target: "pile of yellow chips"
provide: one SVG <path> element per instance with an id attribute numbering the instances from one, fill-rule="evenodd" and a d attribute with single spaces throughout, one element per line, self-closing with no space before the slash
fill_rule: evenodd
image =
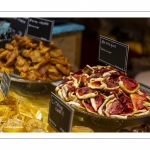
<path id="1" fill-rule="evenodd" d="M 30 103 L 17 98 L 13 92 L 9 92 L 7 99 L 6 97 L 5 99 L 1 90 L 0 93 L 0 131 L 3 132 L 45 132 L 44 129 L 44 124 L 42 120 L 42 116 L 41 112 L 38 108 L 34 106 Z"/>

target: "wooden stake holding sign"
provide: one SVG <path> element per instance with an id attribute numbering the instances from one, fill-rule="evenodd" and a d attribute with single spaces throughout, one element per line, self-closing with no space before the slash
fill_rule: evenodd
<path id="1" fill-rule="evenodd" d="M 127 71 L 127 64 L 128 56 L 129 46 L 114 40 L 107 38 L 103 36 L 100 36 L 99 54 L 99 56 L 98 60 L 114 67 L 125 72 Z"/>
<path id="2" fill-rule="evenodd" d="M 8 73 L 4 70 L 1 82 L 1 89 L 5 97 L 6 98 L 8 94 L 9 89 L 11 81 L 11 79 Z"/>
<path id="3" fill-rule="evenodd" d="M 72 127 L 73 117 L 74 113 L 74 109 L 70 106 L 68 105 L 64 102 L 57 96 L 52 92 L 51 93 L 51 97 L 50 101 L 49 110 L 48 123 L 58 132 L 70 132 Z"/>
<path id="4" fill-rule="evenodd" d="M 28 20 L 27 29 L 27 33 L 26 33 L 27 35 L 32 37 L 35 38 L 39 39 L 43 41 L 50 42 L 52 38 L 52 32 L 54 24 L 54 21 L 53 20 L 49 21 L 51 20 L 47 20 L 39 18 L 29 18 Z"/>

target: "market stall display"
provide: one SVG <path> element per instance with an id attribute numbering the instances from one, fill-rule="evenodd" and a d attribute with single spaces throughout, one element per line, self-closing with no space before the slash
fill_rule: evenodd
<path id="1" fill-rule="evenodd" d="M 109 56 L 113 47 L 113 52 L 115 51 L 117 55 L 111 55 L 115 58 L 122 53 L 122 58 L 115 64 L 108 63 L 109 65 L 100 66 L 100 65 L 93 66 L 87 65 L 83 69 L 75 70 L 74 63 L 79 66 L 80 58 L 80 54 L 79 47 L 81 43 L 81 36 L 78 32 L 75 33 L 80 37 L 79 39 L 74 35 L 62 35 L 56 38 L 55 36 L 53 41 L 48 42 L 25 35 L 22 36 L 15 34 L 13 30 L 9 29 L 6 33 L 0 35 L 3 40 L 0 46 L 0 76 L 4 75 L 4 70 L 8 72 L 12 81 L 11 87 L 6 98 L 0 89 L 0 132 L 60 132 L 54 130 L 48 121 L 49 106 L 52 101 L 50 95 L 52 91 L 67 105 L 70 105 L 76 111 L 73 115 L 70 132 L 149 132 L 150 128 L 148 124 L 143 123 L 145 119 L 149 119 L 150 113 L 150 96 L 149 87 L 143 88 L 141 84 L 136 80 L 128 77 L 126 73 L 126 67 L 119 67 L 124 57 L 127 57 L 128 45 L 123 54 L 119 47 L 116 51 L 117 44 L 114 46 L 114 41 L 108 42 L 105 38 L 101 47 L 104 53 L 110 51 Z M 74 52 L 70 53 L 70 46 L 67 50 L 68 43 L 74 48 Z M 69 30 L 70 24 L 67 25 L 67 33 L 73 30 Z M 58 45 L 63 45 L 65 50 L 61 49 Z M 112 57 L 106 56 L 106 57 L 110 61 Z M 78 31 L 76 24 L 75 23 L 74 28 Z M 127 63 L 127 59 L 125 59 L 124 65 Z M 73 38 L 74 42 L 67 42 L 72 40 Z M 65 43 L 63 39 L 67 39 Z M 76 45 L 75 41 L 79 41 Z M 57 116 L 54 115 L 58 121 Z M 109 44 L 112 42 L 111 47 Z"/>

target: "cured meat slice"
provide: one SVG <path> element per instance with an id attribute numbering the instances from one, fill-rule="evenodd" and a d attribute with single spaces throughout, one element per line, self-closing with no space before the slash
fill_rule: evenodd
<path id="1" fill-rule="evenodd" d="M 99 71 L 101 74 L 102 75 L 106 72 L 110 71 L 110 69 L 108 69 L 108 68 L 104 66 L 105 67 L 101 67 L 99 70 Z"/>
<path id="2" fill-rule="evenodd" d="M 81 75 L 81 80 L 79 86 L 80 87 L 87 86 L 88 80 L 87 82 L 87 78 L 90 76 L 86 74 L 82 74 L 84 75 Z"/>
<path id="3" fill-rule="evenodd" d="M 98 72 L 99 71 L 98 66 L 92 66 L 93 71 L 94 69 L 94 74 Z"/>
<path id="4" fill-rule="evenodd" d="M 84 69 L 81 71 L 84 73 L 90 75 L 94 73 L 94 70 L 91 66 L 87 65 L 86 65 Z"/>
<path id="5" fill-rule="evenodd" d="M 123 92 L 120 96 L 119 94 L 119 97 L 109 101 L 106 105 L 105 115 L 106 114 L 108 116 L 112 115 L 116 115 L 125 114 L 132 113 L 134 110 L 131 99 L 124 93 Z"/>
<path id="6" fill-rule="evenodd" d="M 94 90 L 93 90 L 89 87 L 81 87 L 83 88 L 78 88 L 76 91 L 76 96 L 80 99 L 85 99 L 94 97 L 98 95 L 98 92 Z"/>
<path id="7" fill-rule="evenodd" d="M 73 100 L 69 98 L 72 98 L 68 96 L 71 96 L 67 94 L 70 92 L 72 93 L 73 91 L 73 94 L 76 90 L 75 91 L 76 88 L 71 84 L 66 84 L 62 86 L 61 90 L 63 98 L 64 99 L 67 101 Z M 77 98 L 76 97 L 76 99 L 77 99 Z"/>
<path id="8" fill-rule="evenodd" d="M 80 69 L 78 70 L 71 75 L 77 74 L 81 75 L 83 73 L 82 70 L 83 69 Z"/>
<path id="9" fill-rule="evenodd" d="M 128 77 L 122 76 L 120 76 L 119 79 L 119 85 L 121 89 L 127 93 L 134 93 L 140 88 L 140 84 L 135 80 Z"/>
<path id="10" fill-rule="evenodd" d="M 123 114 L 125 114 L 130 113 L 134 111 L 134 109 L 131 99 L 126 93 L 122 92 L 122 94 L 118 96 L 119 101 L 121 102 L 124 107 Z"/>
<path id="11" fill-rule="evenodd" d="M 102 78 L 102 74 L 98 72 L 98 73 L 93 74 L 88 77 L 87 80 L 89 83 L 92 78 Z"/>
<path id="12" fill-rule="evenodd" d="M 112 72 L 111 71 L 110 79 L 114 80 L 115 82 L 119 82 L 119 77 L 122 76 L 126 76 L 126 74 L 124 72 L 120 71 L 116 70 L 118 71 Z"/>
<path id="13" fill-rule="evenodd" d="M 94 110 L 97 111 L 98 111 L 98 109 L 102 104 L 104 101 L 106 97 L 106 96 L 103 95 L 99 93 L 95 98 L 90 98 L 91 104 Z"/>
<path id="14" fill-rule="evenodd" d="M 55 89 L 55 92 L 57 92 L 61 89 L 64 84 L 62 84 L 58 85 Z"/>
<path id="15" fill-rule="evenodd" d="M 75 93 L 76 93 L 76 89 L 73 85 L 72 87 L 68 89 L 67 94 L 69 101 L 77 101 L 78 99 Z"/>
<path id="16" fill-rule="evenodd" d="M 93 89 L 101 89 L 101 90 L 106 88 L 106 84 L 104 82 L 100 82 L 104 79 L 102 78 L 92 78 L 91 80 L 90 78 L 90 83 L 88 83 L 88 87 L 92 88 Z"/>
<path id="17" fill-rule="evenodd" d="M 104 78 L 109 77 L 114 73 L 118 72 L 115 70 L 110 70 L 112 71 L 104 72 L 102 75 Z"/>
<path id="18" fill-rule="evenodd" d="M 73 86 L 77 87 L 75 88 L 79 87 L 81 79 L 81 75 L 74 75 L 73 77 L 72 75 L 73 85 Z"/>
<path id="19" fill-rule="evenodd" d="M 135 111 L 137 111 L 145 108 L 144 104 L 143 106 L 143 101 L 147 101 L 146 94 L 146 93 L 141 94 L 137 93 L 134 93 L 130 95 L 134 108 Z"/>
<path id="20" fill-rule="evenodd" d="M 106 88 L 104 89 L 108 90 L 112 90 L 120 88 L 119 87 L 118 83 L 111 79 L 107 79 L 109 80 L 103 80 L 102 82 L 106 84 Z"/>
<path id="21" fill-rule="evenodd" d="M 117 97 L 123 93 L 123 92 L 120 88 L 116 88 L 116 89 L 110 91 L 110 93 L 108 90 L 110 96 L 111 95 L 113 94 Z"/>
<path id="22" fill-rule="evenodd" d="M 116 97 L 113 95 L 109 95 L 111 96 L 108 96 L 99 108 L 98 110 L 98 114 L 104 116 L 106 114 L 103 113 L 103 109 L 107 102 L 114 99 Z"/>
<path id="23" fill-rule="evenodd" d="M 76 79 L 78 83 L 79 83 L 81 79 L 81 75 L 76 74 L 75 73 L 72 77 Z"/>
<path id="24" fill-rule="evenodd" d="M 121 102 L 116 98 L 112 100 L 111 100 L 106 104 L 106 108 L 105 113 L 107 116 L 113 115 L 117 115 L 122 113 L 124 108 Z"/>
<path id="25" fill-rule="evenodd" d="M 92 113 L 97 114 L 91 104 L 89 99 L 85 99 L 87 100 L 82 100 L 82 103 L 85 107 L 87 111 Z"/>
<path id="26" fill-rule="evenodd" d="M 83 106 L 82 102 L 68 101 L 70 102 L 66 102 L 67 104 L 72 105 L 78 108 L 85 109 L 84 104 Z"/>

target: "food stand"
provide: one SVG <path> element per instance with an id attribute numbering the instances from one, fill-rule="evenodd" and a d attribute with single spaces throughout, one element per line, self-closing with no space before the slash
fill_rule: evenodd
<path id="1" fill-rule="evenodd" d="M 7 71 L 10 77 L 11 83 L 9 89 L 8 95 L 5 95 L 1 87 L 0 109 L 1 113 L 1 132 L 83 132 L 149 132 L 149 108 L 150 104 L 149 99 L 149 87 L 141 84 L 135 80 L 130 78 L 126 75 L 128 47 L 124 44 L 101 36 L 100 39 L 99 60 L 105 63 L 104 67 L 95 63 L 95 66 L 86 65 L 85 68 L 79 68 L 80 64 L 80 58 L 82 30 L 84 30 L 84 26 L 75 24 L 69 24 L 65 26 L 61 25 L 50 32 L 54 34 L 53 40 L 47 41 L 47 39 L 32 35 L 31 38 L 29 33 L 24 35 L 19 35 L 15 33 L 10 41 L 5 43 L 0 49 L 1 77 L 2 82 L 4 71 Z M 41 18 L 43 22 L 40 24 L 44 25 L 50 22 Z M 32 24 L 32 27 L 39 29 L 39 27 Z M 35 23 L 38 19 L 31 18 Z M 68 128 L 64 130 L 64 126 L 68 126 Z M 56 115 L 57 112 L 62 116 Z M 101 104 L 97 105 L 101 100 Z M 59 31 L 61 28 L 63 32 Z M 73 47 L 72 51 L 69 50 Z M 58 123 L 60 127 L 58 128 Z"/>

